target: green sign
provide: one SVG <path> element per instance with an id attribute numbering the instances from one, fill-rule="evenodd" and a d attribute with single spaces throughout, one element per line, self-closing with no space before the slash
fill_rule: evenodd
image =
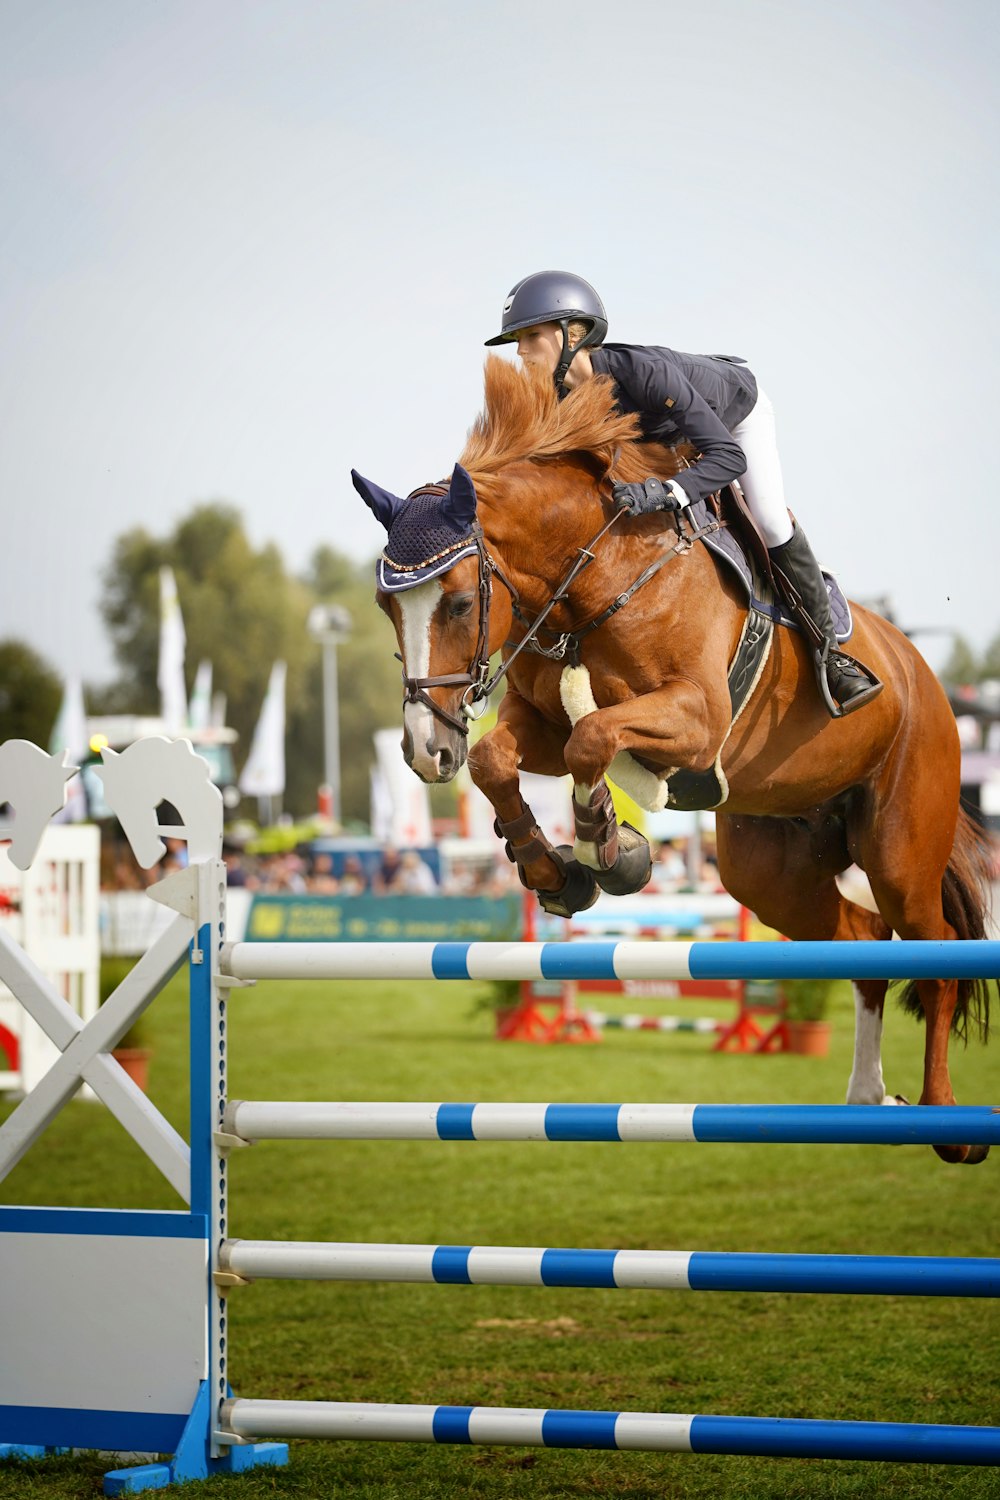
<path id="1" fill-rule="evenodd" d="M 433 896 L 344 896 L 260 894 L 253 897 L 245 933 L 246 941 L 468 941 L 513 940 L 521 935 L 521 901 L 515 893 L 498 898 Z"/>

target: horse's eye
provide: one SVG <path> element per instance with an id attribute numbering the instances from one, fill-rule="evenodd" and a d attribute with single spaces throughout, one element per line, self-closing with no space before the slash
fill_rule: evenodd
<path id="1" fill-rule="evenodd" d="M 457 593 L 450 596 L 447 603 L 448 614 L 452 618 L 462 618 L 469 615 L 473 607 L 474 597 L 473 593 Z"/>

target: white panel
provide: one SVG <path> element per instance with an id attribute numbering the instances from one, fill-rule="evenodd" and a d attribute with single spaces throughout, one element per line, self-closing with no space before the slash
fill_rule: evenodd
<path id="1" fill-rule="evenodd" d="M 613 960 L 615 973 L 619 979 L 685 979 L 690 977 L 689 956 L 692 944 L 688 942 L 672 941 L 668 943 L 640 942 L 623 942 L 616 945 Z"/>
<path id="2" fill-rule="evenodd" d="M 539 943 L 509 942 L 474 942 L 469 945 L 467 957 L 467 969 L 471 978 L 528 980 L 542 977 L 541 953 L 543 945 Z"/>
<path id="3" fill-rule="evenodd" d="M 224 1129 L 246 1140 L 294 1139 L 437 1139 L 438 1103 L 346 1102 L 305 1102 L 233 1101 L 226 1107 Z"/>
<path id="4" fill-rule="evenodd" d="M 221 1267 L 248 1278 L 279 1279 L 360 1280 L 429 1282 L 434 1280 L 432 1269 L 434 1246 L 394 1244 L 303 1242 L 234 1241 L 227 1242 L 220 1260 Z"/>
<path id="5" fill-rule="evenodd" d="M 298 942 L 293 943 L 241 942 L 225 946 L 220 958 L 221 971 L 243 979 L 312 979 L 433 978 L 432 962 L 435 944 L 419 942 L 366 942 L 354 943 Z"/>
<path id="6" fill-rule="evenodd" d="M 623 1104 L 619 1109 L 618 1125 L 621 1141 L 654 1140 L 693 1141 L 695 1137 L 693 1129 L 693 1116 L 696 1105 L 691 1104 Z"/>
<path id="7" fill-rule="evenodd" d="M 616 1445 L 620 1450 L 691 1451 L 690 1431 L 693 1417 L 688 1415 L 630 1413 L 619 1413 L 615 1428 Z"/>
<path id="8" fill-rule="evenodd" d="M 515 1285 L 542 1285 L 541 1268 L 544 1249 L 523 1247 L 473 1247 L 470 1252 L 468 1265 L 471 1283 Z"/>
<path id="9" fill-rule="evenodd" d="M 11 1233 L 0 1235 L 0 1325 L 3 1355 L 0 1365 L 0 1404 L 165 1413 L 189 1412 L 207 1368 L 207 1244 L 202 1240 L 133 1236 Z"/>
<path id="10" fill-rule="evenodd" d="M 406 1405 L 237 1399 L 226 1408 L 231 1430 L 244 1437 L 259 1438 L 304 1438 L 433 1441 L 433 1421 L 438 1408 L 432 1405 Z"/>
<path id="11" fill-rule="evenodd" d="M 537 1446 L 543 1446 L 542 1426 L 546 1413 L 545 1409 L 528 1409 L 475 1407 L 470 1415 L 469 1430 L 471 1440 L 476 1443 L 522 1443 Z"/>
<path id="12" fill-rule="evenodd" d="M 475 1104 L 472 1115 L 473 1136 L 477 1140 L 503 1139 L 536 1140 L 547 1140 L 545 1128 L 546 1104 L 519 1103 L 505 1104 L 491 1104 Z"/>
<path id="13" fill-rule="evenodd" d="M 691 1252 L 659 1252 L 620 1250 L 615 1257 L 614 1273 L 615 1284 L 620 1288 L 639 1288 L 690 1289 L 688 1271 Z"/>

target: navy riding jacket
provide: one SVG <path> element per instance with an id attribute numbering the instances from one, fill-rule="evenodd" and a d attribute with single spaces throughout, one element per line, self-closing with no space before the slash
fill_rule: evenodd
<path id="1" fill-rule="evenodd" d="M 675 477 L 693 501 L 702 499 L 743 474 L 747 466 L 742 448 L 732 439 L 732 429 L 749 414 L 757 401 L 757 381 L 744 362 L 734 357 L 693 355 L 661 347 L 608 343 L 590 352 L 594 372 L 609 375 L 615 383 L 617 404 L 624 413 L 638 413 L 644 439 L 669 445 L 686 438 L 700 454 L 696 462 Z"/>

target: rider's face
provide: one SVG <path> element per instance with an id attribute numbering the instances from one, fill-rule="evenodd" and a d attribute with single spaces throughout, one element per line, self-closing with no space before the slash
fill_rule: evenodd
<path id="1" fill-rule="evenodd" d="M 562 351 L 562 332 L 558 323 L 548 322 L 519 330 L 517 337 L 517 351 L 520 358 L 525 365 L 537 366 L 550 375 L 554 374 Z"/>

